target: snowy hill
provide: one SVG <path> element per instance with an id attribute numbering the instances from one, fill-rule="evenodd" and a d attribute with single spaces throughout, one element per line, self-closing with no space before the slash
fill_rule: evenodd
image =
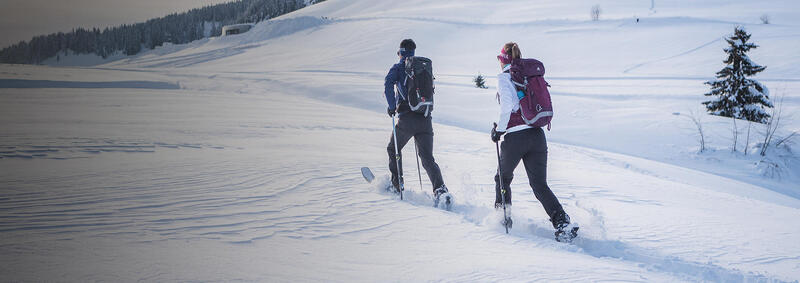
<path id="1" fill-rule="evenodd" d="M 6 280 L 131 281 L 640 281 L 652 282 L 699 281 L 739 282 L 800 280 L 800 187 L 800 164 L 795 157 L 781 157 L 781 178 L 765 178 L 756 157 L 730 152 L 729 119 L 703 116 L 712 152 L 699 154 L 691 122 L 674 112 L 700 111 L 706 81 L 722 67 L 724 39 L 738 24 L 745 27 L 759 46 L 750 57 L 768 68 L 756 78 L 784 97 L 784 113 L 797 113 L 800 106 L 798 4 L 792 1 L 657 1 L 653 10 L 650 1 L 407 1 L 401 8 L 393 1 L 330 0 L 260 24 L 247 33 L 164 47 L 116 61 L 83 68 L 0 65 L 0 191 L 0 277 Z M 524 57 L 536 57 L 546 63 L 556 114 L 549 136 L 549 185 L 582 230 L 574 245 L 553 242 L 551 226 L 528 186 L 520 165 L 513 183 L 515 228 L 506 236 L 492 205 L 496 158 L 487 132 L 496 117 L 495 94 L 496 52 L 507 41 L 519 41 Z M 411 37 L 418 43 L 417 54 L 433 58 L 437 90 L 435 156 L 457 203 L 452 213 L 432 208 L 428 180 L 421 189 L 413 166 L 406 166 L 407 202 L 364 182 L 357 169 L 368 165 L 383 179 L 391 121 L 384 113 L 383 80 L 401 39 Z M 488 90 L 474 88 L 470 80 L 479 73 L 489 75 Z M 590 7 L 598 3 L 603 10 L 599 22 L 589 21 Z M 787 115 L 783 131 L 800 130 L 800 122 Z M 774 23 L 764 26 L 757 18 L 767 13 Z"/>

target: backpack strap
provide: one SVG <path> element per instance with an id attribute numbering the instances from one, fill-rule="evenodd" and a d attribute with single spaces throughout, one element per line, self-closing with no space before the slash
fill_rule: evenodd
<path id="1" fill-rule="evenodd" d="M 511 80 L 513 84 L 523 89 L 527 89 L 528 81 L 527 83 L 527 78 L 525 78 L 525 80 L 523 84 L 521 84 L 517 82 L 512 79 Z"/>

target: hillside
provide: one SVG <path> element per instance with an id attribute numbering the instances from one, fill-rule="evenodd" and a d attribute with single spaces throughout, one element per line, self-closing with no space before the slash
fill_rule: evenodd
<path id="1" fill-rule="evenodd" d="M 300 0 L 237 0 L 219 4 L 192 9 L 181 13 L 175 13 L 141 22 L 102 29 L 95 27 L 77 27 L 68 32 L 61 32 L 44 35 L 38 35 L 29 40 L 0 48 L 0 63 L 13 64 L 60 64 L 63 56 L 65 64 L 86 65 L 82 60 L 94 57 L 113 60 L 122 55 L 134 55 L 144 50 L 151 50 L 166 44 L 185 44 L 199 39 L 222 35 L 223 26 L 234 24 L 259 22 L 303 8 L 314 1 Z"/>

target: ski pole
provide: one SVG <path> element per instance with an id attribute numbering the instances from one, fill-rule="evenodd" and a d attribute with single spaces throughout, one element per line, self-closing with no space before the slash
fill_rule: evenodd
<path id="1" fill-rule="evenodd" d="M 399 190 L 401 200 L 403 200 L 403 192 L 404 188 L 403 179 L 402 168 L 400 167 L 400 163 L 401 157 L 398 149 L 397 138 L 395 120 L 394 115 L 392 115 L 392 123 L 394 144 L 396 156 L 396 161 L 398 173 L 398 182 L 400 187 Z"/>
<path id="2" fill-rule="evenodd" d="M 417 166 L 418 172 L 418 176 L 420 184 L 420 188 L 421 190 L 423 185 L 422 183 L 420 165 L 418 147 L 417 142 L 415 137 L 415 149 L 416 155 L 415 155 L 418 167 Z"/>
<path id="3" fill-rule="evenodd" d="M 500 185 L 500 190 L 502 202 L 504 217 L 503 221 L 506 232 L 508 235 L 508 229 L 506 208 L 505 193 L 505 188 L 503 184 L 503 176 L 501 168 L 500 152 L 499 147 L 499 142 L 495 142 L 496 146 L 497 157 L 498 163 L 498 174 Z M 497 130 L 496 129 L 497 125 L 495 122 L 493 125 L 493 131 Z"/>

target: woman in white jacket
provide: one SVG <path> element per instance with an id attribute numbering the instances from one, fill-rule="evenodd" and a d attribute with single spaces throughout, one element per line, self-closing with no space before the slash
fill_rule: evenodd
<path id="1" fill-rule="evenodd" d="M 577 235 L 577 225 L 570 225 L 570 219 L 546 182 L 547 164 L 547 144 L 544 132 L 541 128 L 527 125 L 521 117 L 519 100 L 525 94 L 521 91 L 517 91 L 509 73 L 513 60 L 521 58 L 521 53 L 517 44 L 512 42 L 504 45 L 498 58 L 503 72 L 498 74 L 497 97 L 500 107 L 500 112 L 497 127 L 492 130 L 491 137 L 494 142 L 498 142 L 505 133 L 503 141 L 500 146 L 500 167 L 495 177 L 496 187 L 496 193 L 495 208 L 502 209 L 503 199 L 501 195 L 501 187 L 505 189 L 505 204 L 507 209 L 511 204 L 511 193 L 510 184 L 513 178 L 513 173 L 519 162 L 523 162 L 530 184 L 535 196 L 543 206 L 555 230 L 556 240 L 570 239 Z M 502 172 L 502 177 L 498 172 Z"/>

